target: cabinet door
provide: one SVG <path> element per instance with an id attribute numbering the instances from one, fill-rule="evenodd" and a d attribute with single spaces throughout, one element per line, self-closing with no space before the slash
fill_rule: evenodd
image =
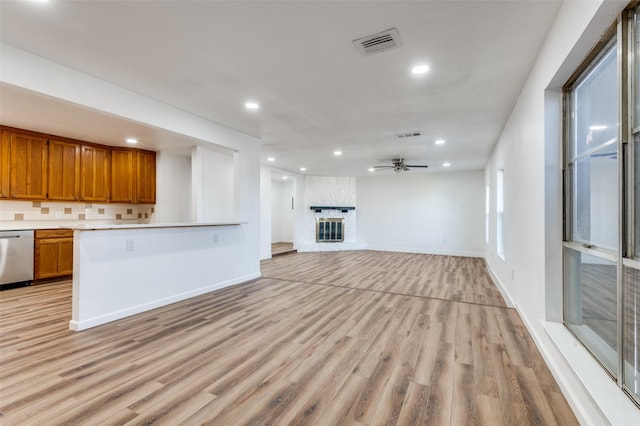
<path id="1" fill-rule="evenodd" d="M 71 201 L 79 200 L 80 180 L 80 149 L 79 145 L 72 143 L 53 140 L 49 140 L 49 156 L 48 167 L 49 171 L 48 184 L 48 200 Z"/>
<path id="2" fill-rule="evenodd" d="M 109 191 L 108 183 L 109 163 L 109 151 L 105 148 L 90 146 L 81 146 L 80 183 L 80 199 L 88 201 L 100 201 L 104 202 L 108 201 Z"/>
<path id="3" fill-rule="evenodd" d="M 54 238 L 50 239 L 35 239 L 35 264 L 34 279 L 40 279 L 53 278 L 72 274 L 73 270 L 73 238 Z"/>
<path id="4" fill-rule="evenodd" d="M 9 150 L 10 166 L 10 198 L 15 199 L 22 199 L 41 200 L 46 199 L 47 193 L 47 139 L 16 133 L 11 133 Z"/>
<path id="5" fill-rule="evenodd" d="M 9 198 L 10 172 L 10 160 L 9 156 L 10 138 L 10 132 L 3 130 L 0 136 L 0 199 Z"/>
<path id="6" fill-rule="evenodd" d="M 138 151 L 137 153 L 136 171 L 137 197 L 136 201 L 139 203 L 155 204 L 156 198 L 156 156 L 154 152 L 144 151 Z"/>
<path id="7" fill-rule="evenodd" d="M 116 202 L 131 203 L 135 202 L 135 175 L 134 171 L 135 157 L 135 151 L 123 149 L 111 149 L 111 202 Z"/>
<path id="8" fill-rule="evenodd" d="M 57 266 L 58 274 L 63 275 L 68 275 L 72 274 L 73 270 L 73 238 L 68 238 L 58 241 L 58 262 Z"/>
<path id="9" fill-rule="evenodd" d="M 58 250 L 59 252 L 58 243 L 59 239 L 43 239 L 35 241 L 35 251 L 34 255 L 35 263 L 35 271 L 34 275 L 35 279 L 49 278 L 58 276 Z"/>

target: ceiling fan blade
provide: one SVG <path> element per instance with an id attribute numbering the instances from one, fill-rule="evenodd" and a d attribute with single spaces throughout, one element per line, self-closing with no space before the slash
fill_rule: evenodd
<path id="1" fill-rule="evenodd" d="M 410 165 L 409 164 L 405 165 L 406 167 L 421 168 L 427 168 L 430 166 L 426 165 Z"/>

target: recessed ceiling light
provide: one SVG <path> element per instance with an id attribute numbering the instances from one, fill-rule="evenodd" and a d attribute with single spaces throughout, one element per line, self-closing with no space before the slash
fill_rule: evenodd
<path id="1" fill-rule="evenodd" d="M 589 127 L 590 130 L 603 130 L 607 129 L 607 126 L 605 125 L 594 125 Z"/>
<path id="2" fill-rule="evenodd" d="M 275 160 L 275 158 L 273 157 L 268 157 L 267 160 L 269 162 L 274 162 Z"/>
<path id="3" fill-rule="evenodd" d="M 300 171 L 304 172 L 305 171 L 307 170 L 306 167 L 300 167 Z"/>
<path id="4" fill-rule="evenodd" d="M 376 170 L 372 167 L 371 167 L 369 168 L 368 169 L 369 172 L 373 172 Z"/>
<path id="5" fill-rule="evenodd" d="M 288 176 L 282 176 L 283 181 L 284 180 L 288 179 Z"/>
<path id="6" fill-rule="evenodd" d="M 420 64 L 422 65 L 418 65 L 412 68 L 412 73 L 416 75 L 424 74 L 429 71 L 429 66 L 424 64 Z"/>
<path id="7" fill-rule="evenodd" d="M 125 141 L 130 144 L 137 144 L 138 142 L 139 141 L 135 138 L 126 138 L 126 140 Z"/>
<path id="8" fill-rule="evenodd" d="M 439 139 L 435 141 L 436 146 L 437 145 L 441 145 L 445 144 L 445 140 L 443 139 Z"/>
<path id="9" fill-rule="evenodd" d="M 335 152 L 334 150 L 334 155 L 336 156 L 340 156 L 342 155 L 342 151 L 336 150 Z"/>
<path id="10" fill-rule="evenodd" d="M 259 104 L 255 102 L 251 101 L 245 103 L 245 107 L 250 110 L 255 110 L 259 109 Z"/>
<path id="11" fill-rule="evenodd" d="M 450 167 L 451 163 L 448 162 L 444 162 L 446 163 L 443 163 L 443 167 Z"/>

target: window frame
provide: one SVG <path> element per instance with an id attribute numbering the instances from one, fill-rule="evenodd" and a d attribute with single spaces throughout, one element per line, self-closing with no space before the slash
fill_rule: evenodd
<path id="1" fill-rule="evenodd" d="M 640 173 L 640 161 L 636 162 L 635 155 L 640 143 L 640 111 L 636 114 L 636 107 L 640 106 L 640 94 L 635 93 L 636 85 L 640 84 L 640 75 L 636 75 L 640 60 L 640 46 L 636 49 L 636 40 L 640 38 L 640 1 L 634 1 L 617 17 L 616 21 L 602 37 L 582 63 L 571 76 L 563 87 L 562 119 L 563 133 L 562 161 L 563 207 L 563 247 L 600 257 L 615 262 L 617 275 L 616 282 L 617 321 L 616 338 L 617 371 L 610 371 L 588 346 L 578 339 L 610 375 L 635 404 L 640 407 L 640 395 L 629 388 L 633 382 L 626 383 L 625 334 L 628 325 L 625 321 L 626 267 L 640 272 L 640 248 L 636 248 L 636 239 L 640 239 L 636 234 L 635 199 L 640 192 L 636 193 L 635 180 L 636 173 Z M 578 154 L 573 152 L 572 127 L 572 90 L 580 84 L 608 53 L 613 44 L 617 44 L 617 118 L 618 126 L 616 139 L 618 158 L 617 170 L 618 186 L 617 203 L 618 213 L 618 246 L 616 252 L 608 252 L 600 248 L 596 249 L 573 239 L 573 166 L 577 160 L 591 152 L 601 150 L 604 143 L 593 149 Z M 563 257 L 563 306 L 567 304 L 566 261 Z M 567 311 L 563 315 L 563 321 L 571 333 L 575 335 L 567 323 Z M 634 368 L 637 386 L 638 371 L 636 366 L 630 365 Z M 631 327 L 637 327 L 636 323 L 632 322 Z"/>

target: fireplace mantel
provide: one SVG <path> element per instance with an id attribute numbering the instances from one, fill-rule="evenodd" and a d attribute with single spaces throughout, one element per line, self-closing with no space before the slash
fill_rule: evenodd
<path id="1" fill-rule="evenodd" d="M 317 213 L 319 213 L 324 210 L 338 210 L 344 213 L 348 212 L 350 210 L 355 210 L 355 206 L 309 206 L 311 207 L 309 208 Z"/>

